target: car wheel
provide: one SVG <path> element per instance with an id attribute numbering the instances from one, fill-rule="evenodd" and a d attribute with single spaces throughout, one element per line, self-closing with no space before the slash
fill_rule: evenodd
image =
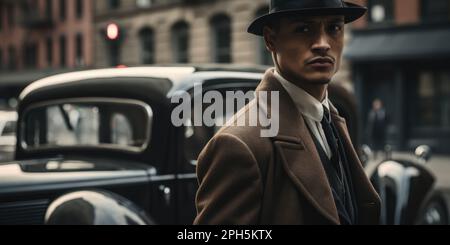
<path id="1" fill-rule="evenodd" d="M 420 223 L 422 225 L 448 225 L 448 217 L 447 210 L 445 206 L 442 201 L 434 199 L 425 208 L 421 218 Z"/>

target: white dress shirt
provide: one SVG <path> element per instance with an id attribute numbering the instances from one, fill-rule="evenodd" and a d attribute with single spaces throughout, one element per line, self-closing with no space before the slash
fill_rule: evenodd
<path id="1" fill-rule="evenodd" d="M 329 106 L 328 91 L 323 102 L 319 102 L 318 100 L 301 88 L 288 81 L 284 78 L 275 70 L 274 74 L 277 79 L 287 91 L 291 97 L 311 132 L 313 137 L 315 137 L 322 147 L 322 148 L 330 159 L 332 155 L 330 148 L 321 125 L 321 122 L 324 116 L 324 112 L 323 105 L 329 110 L 330 104 Z"/>

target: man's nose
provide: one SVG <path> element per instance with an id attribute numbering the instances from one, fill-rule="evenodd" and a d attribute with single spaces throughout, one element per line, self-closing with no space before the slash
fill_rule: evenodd
<path id="1" fill-rule="evenodd" d="M 316 37 L 312 46 L 312 48 L 313 52 L 322 54 L 326 54 L 331 48 L 327 34 L 323 31 L 319 32 Z"/>

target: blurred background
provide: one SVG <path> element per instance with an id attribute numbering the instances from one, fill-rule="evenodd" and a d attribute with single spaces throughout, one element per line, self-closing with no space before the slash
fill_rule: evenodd
<path id="1" fill-rule="evenodd" d="M 0 0 L 0 110 L 13 112 L 17 104 L 17 98 L 24 87 L 39 78 L 72 70 L 80 70 L 92 68 L 134 66 L 146 64 L 203 63 L 262 64 L 271 65 L 271 56 L 266 50 L 262 39 L 246 34 L 246 29 L 251 20 L 268 11 L 268 0 L 59 0 Z M 369 10 L 367 16 L 347 27 L 344 65 L 334 80 L 354 93 L 358 101 L 359 142 L 371 145 L 373 149 L 383 150 L 386 143 L 395 151 L 410 151 L 421 144 L 427 144 L 438 154 L 450 158 L 450 0 L 361 0 L 356 2 L 367 6 Z M 13 132 L 15 113 L 4 114 L 0 118 L 0 130 L 3 144 L 15 143 L 5 138 Z"/>

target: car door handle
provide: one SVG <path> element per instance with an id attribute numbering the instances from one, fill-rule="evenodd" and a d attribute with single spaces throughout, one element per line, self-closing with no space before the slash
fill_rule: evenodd
<path id="1" fill-rule="evenodd" d="M 166 205 L 170 205 L 171 201 L 171 188 L 164 185 L 160 185 L 159 188 L 160 191 L 162 192 L 164 200 L 166 204 Z"/>

